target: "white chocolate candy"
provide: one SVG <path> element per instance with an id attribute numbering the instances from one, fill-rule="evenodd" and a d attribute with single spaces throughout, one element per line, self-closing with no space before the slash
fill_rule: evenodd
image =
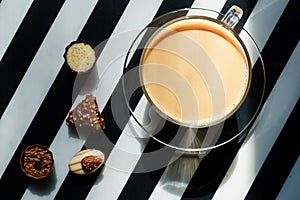
<path id="1" fill-rule="evenodd" d="M 65 54 L 65 57 L 67 61 L 67 63 L 72 70 L 76 72 L 85 72 L 91 69 L 93 66 L 95 62 L 96 58 L 94 49 L 87 43 L 85 42 L 72 42 L 67 48 L 67 50 Z"/>
<path id="2" fill-rule="evenodd" d="M 74 155 L 69 163 L 69 170 L 74 173 L 80 175 L 85 175 L 90 174 L 94 172 L 98 169 L 99 169 L 102 164 L 103 164 L 105 160 L 105 156 L 103 152 L 99 150 L 95 149 L 87 149 L 77 153 Z M 88 165 L 86 166 L 84 166 L 83 160 L 87 160 L 86 164 Z M 95 161 L 94 163 L 92 162 Z M 92 164 L 93 166 L 90 165 Z M 100 164 L 99 162 L 100 160 Z"/>

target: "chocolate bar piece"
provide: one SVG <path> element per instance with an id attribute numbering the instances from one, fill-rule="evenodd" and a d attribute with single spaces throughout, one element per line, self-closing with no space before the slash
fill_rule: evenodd
<path id="1" fill-rule="evenodd" d="M 97 98 L 92 95 L 87 95 L 85 99 L 80 103 L 71 111 L 70 110 L 69 115 L 66 120 L 66 124 L 69 126 L 73 126 L 77 127 L 88 128 L 95 132 L 101 129 L 104 130 L 105 128 L 105 123 L 104 119 L 100 113 L 96 99 Z"/>

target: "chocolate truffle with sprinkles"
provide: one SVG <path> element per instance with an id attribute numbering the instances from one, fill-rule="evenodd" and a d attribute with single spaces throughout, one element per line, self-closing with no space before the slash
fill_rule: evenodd
<path id="1" fill-rule="evenodd" d="M 86 72 L 93 68 L 96 59 L 95 52 L 92 46 L 89 42 L 80 40 L 71 42 L 67 47 L 66 47 L 64 55 L 65 60 L 70 69 L 74 72 L 81 73 Z"/>
<path id="2" fill-rule="evenodd" d="M 35 144 L 27 147 L 22 153 L 20 159 L 21 170 L 29 177 L 36 179 L 46 178 L 51 172 L 53 168 L 54 162 L 53 156 L 51 151 L 45 146 L 39 144 Z"/>

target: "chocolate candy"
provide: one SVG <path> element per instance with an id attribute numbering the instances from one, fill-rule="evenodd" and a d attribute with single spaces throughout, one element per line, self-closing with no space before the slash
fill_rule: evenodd
<path id="1" fill-rule="evenodd" d="M 88 149 L 81 151 L 74 155 L 69 163 L 69 169 L 72 173 L 80 175 L 85 175 L 90 174 L 94 172 L 101 167 L 105 160 L 105 156 L 103 152 L 99 150 L 95 149 Z"/>
<path id="2" fill-rule="evenodd" d="M 51 172 L 53 168 L 54 162 L 53 156 L 51 151 L 45 146 L 43 146 L 39 144 L 34 144 L 36 145 L 31 145 L 29 146 L 22 152 L 20 160 L 21 170 L 29 177 L 36 179 L 44 178 L 48 176 Z"/>
<path id="3" fill-rule="evenodd" d="M 99 131 L 101 129 L 105 129 L 105 122 L 102 116 L 99 111 L 98 105 L 95 97 L 91 95 L 87 95 L 85 99 L 75 107 L 75 109 L 70 112 L 68 117 L 66 120 L 66 124 L 69 126 L 75 126 L 78 128 L 87 128 L 91 130 L 93 132 Z"/>
<path id="4" fill-rule="evenodd" d="M 72 72 L 83 73 L 89 71 L 94 65 L 96 59 L 95 52 L 90 43 L 86 41 L 80 40 L 78 41 L 74 41 L 69 44 L 66 48 L 64 55 L 65 60 L 68 66 L 71 70 Z"/>

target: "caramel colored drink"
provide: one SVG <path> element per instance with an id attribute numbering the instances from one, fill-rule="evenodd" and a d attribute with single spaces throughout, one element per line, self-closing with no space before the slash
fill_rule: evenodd
<path id="1" fill-rule="evenodd" d="M 170 22 L 164 28 L 159 30 L 150 38 L 141 58 L 140 75 L 140 79 L 144 93 L 149 101 L 163 117 L 179 124 L 198 127 L 206 127 L 220 122 L 232 115 L 241 105 L 248 91 L 251 79 L 251 66 L 248 55 L 243 44 L 237 35 L 225 25 L 215 20 L 208 18 L 199 17 L 197 18 L 185 18 Z"/>

